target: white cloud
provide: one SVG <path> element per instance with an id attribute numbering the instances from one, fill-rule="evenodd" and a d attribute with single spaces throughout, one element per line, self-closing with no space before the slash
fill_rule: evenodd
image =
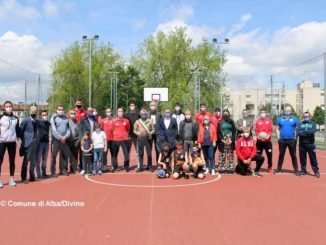
<path id="1" fill-rule="evenodd" d="M 277 73 L 295 65 L 303 62 L 310 58 L 325 52 L 326 48 L 326 22 L 310 22 L 294 27 L 284 27 L 272 32 L 266 32 L 259 28 L 252 30 L 248 32 L 238 33 L 231 38 L 229 47 L 227 46 L 228 61 L 225 67 L 226 71 L 230 74 L 234 73 L 248 75 L 259 76 L 259 74 L 265 74 L 266 79 L 263 85 L 267 87 L 270 74 Z M 286 83 L 286 87 L 290 88 L 305 78 L 320 82 L 323 73 L 322 56 L 313 60 L 308 64 L 290 69 L 274 76 L 275 81 Z M 251 81 L 253 86 L 257 85 L 256 81 Z M 244 75 L 243 81 L 247 81 Z"/>
<path id="2" fill-rule="evenodd" d="M 24 97 L 24 82 L 28 80 L 28 100 L 35 100 L 36 97 L 38 73 L 45 74 L 51 73 L 51 69 L 50 66 L 52 58 L 59 54 L 64 45 L 60 43 L 43 44 L 35 35 L 19 35 L 13 31 L 9 31 L 0 36 L 0 89 L 5 92 L 1 93 L 0 101 L 6 100 L 8 98 L 16 101 L 22 101 Z M 41 75 L 44 83 L 48 86 L 50 76 Z M 44 84 L 43 89 L 43 95 L 46 89 Z M 26 70 L 18 68 L 18 67 L 25 68 Z M 27 70 L 32 71 L 32 72 L 25 71 Z"/>
<path id="3" fill-rule="evenodd" d="M 30 19 L 36 19 L 40 17 L 41 16 L 40 14 L 34 7 L 30 6 L 24 6 L 15 0 L 5 0 L 0 3 L 0 19 L 5 20 L 8 18 L 12 18 L 17 17 L 15 18 Z"/>
<path id="4" fill-rule="evenodd" d="M 233 34 L 241 30 L 252 17 L 253 16 L 249 13 L 245 14 L 244 13 L 241 17 L 239 22 L 233 25 L 230 31 L 227 36 L 229 37 L 233 36 Z"/>
<path id="5" fill-rule="evenodd" d="M 58 13 L 58 8 L 55 4 L 55 3 L 49 0 L 45 0 L 42 6 L 45 16 L 52 17 L 56 17 Z"/>
<path id="6" fill-rule="evenodd" d="M 194 15 L 194 11 L 193 7 L 189 6 L 184 3 L 183 4 L 177 5 L 171 5 L 170 7 L 170 11 L 172 14 L 174 18 L 179 19 L 186 19 Z"/>

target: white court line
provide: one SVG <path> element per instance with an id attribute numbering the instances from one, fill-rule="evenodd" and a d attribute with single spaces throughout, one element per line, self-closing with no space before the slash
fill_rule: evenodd
<path id="1" fill-rule="evenodd" d="M 217 173 L 217 177 L 211 180 L 210 181 L 186 184 L 172 185 L 141 185 L 123 184 L 118 184 L 107 182 L 103 182 L 92 179 L 88 176 L 86 174 L 85 179 L 86 179 L 91 182 L 98 184 L 106 185 L 110 186 L 121 187 L 142 188 L 168 188 L 183 187 L 187 187 L 203 185 L 212 183 L 217 181 L 221 179 L 221 175 Z M 162 181 L 164 181 L 163 179 Z"/>

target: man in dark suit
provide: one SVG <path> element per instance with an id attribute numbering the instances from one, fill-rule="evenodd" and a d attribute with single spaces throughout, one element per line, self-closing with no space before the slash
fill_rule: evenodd
<path id="1" fill-rule="evenodd" d="M 159 120 L 158 133 L 158 137 L 160 148 L 161 150 L 161 145 L 164 143 L 170 143 L 171 145 L 171 150 L 174 150 L 178 133 L 178 127 L 177 122 L 175 118 L 172 118 L 170 109 L 166 109 L 164 117 Z"/>
<path id="2" fill-rule="evenodd" d="M 29 110 L 30 116 L 24 119 L 20 126 L 22 139 L 21 152 L 22 157 L 23 155 L 23 160 L 21 174 L 21 178 L 23 183 L 28 183 L 26 179 L 27 178 L 27 174 L 28 162 L 30 162 L 30 171 L 29 169 L 30 177 L 30 181 L 35 181 L 35 165 L 37 157 L 37 150 L 39 138 L 38 120 L 36 117 L 37 110 L 36 106 L 31 106 Z"/>

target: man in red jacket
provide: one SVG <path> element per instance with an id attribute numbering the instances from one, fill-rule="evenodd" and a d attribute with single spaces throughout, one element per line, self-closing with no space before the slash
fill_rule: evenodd
<path id="1" fill-rule="evenodd" d="M 265 150 L 268 161 L 268 173 L 272 173 L 272 136 L 271 138 L 273 131 L 273 124 L 272 120 L 266 117 L 266 112 L 263 108 L 261 111 L 260 109 L 260 116 L 261 116 L 256 122 L 256 126 L 255 131 L 257 138 L 257 145 L 256 143 L 257 150 L 257 154 L 262 155 L 263 151 Z"/>
<path id="2" fill-rule="evenodd" d="M 194 117 L 194 118 L 198 123 L 200 125 L 202 124 L 205 116 L 208 116 L 210 119 L 212 115 L 211 113 L 206 111 L 206 105 L 205 103 L 201 103 L 200 106 L 200 112 L 196 113 Z"/>
<path id="3" fill-rule="evenodd" d="M 244 130 L 243 136 L 242 136 L 237 140 L 236 145 L 236 151 L 238 158 L 238 163 L 235 170 L 237 174 L 244 175 L 252 174 L 253 175 L 258 177 L 262 177 L 261 176 L 259 172 L 262 165 L 264 161 L 264 157 L 262 155 L 258 155 L 257 153 L 256 144 L 255 140 L 250 135 L 250 127 L 245 127 Z M 250 165 L 252 161 L 256 161 L 256 167 L 254 171 L 252 173 L 250 166 Z"/>
<path id="4" fill-rule="evenodd" d="M 87 110 L 86 112 L 83 108 L 83 103 L 81 99 L 77 99 L 75 104 L 75 108 L 73 109 L 76 114 L 75 120 L 78 122 L 80 122 L 87 114 Z"/>
<path id="5" fill-rule="evenodd" d="M 113 119 L 112 112 L 111 108 L 107 108 L 105 111 L 106 118 L 101 118 L 99 121 L 103 130 L 105 133 L 106 134 L 107 146 L 108 151 L 106 152 L 104 152 L 103 161 L 104 168 L 107 168 L 108 162 L 108 153 L 110 150 L 111 158 L 111 162 L 112 160 L 113 153 L 112 144 L 113 137 L 112 130 L 112 123 Z"/>
<path id="6" fill-rule="evenodd" d="M 117 111 L 117 118 L 113 119 L 112 124 L 112 129 L 111 129 L 113 137 L 112 146 L 112 152 L 113 150 L 112 159 L 112 172 L 116 171 L 118 166 L 117 159 L 120 145 L 121 147 L 123 152 L 124 158 L 124 168 L 125 172 L 129 172 L 129 144 L 128 137 L 130 128 L 130 124 L 129 120 L 123 117 L 124 113 L 123 109 L 119 108 Z"/>

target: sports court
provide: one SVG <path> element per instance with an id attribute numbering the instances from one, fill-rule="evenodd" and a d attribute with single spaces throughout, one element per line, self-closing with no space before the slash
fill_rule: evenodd
<path id="1" fill-rule="evenodd" d="M 27 184 L 20 184 L 12 189 L 7 185 L 0 191 L 1 201 L 67 201 L 84 202 L 84 207 L 0 207 L 1 212 L 0 239 L 9 245 L 25 243 L 32 244 L 180 244 L 326 244 L 326 236 L 324 232 L 326 216 L 325 206 L 326 198 L 325 192 L 326 184 L 326 151 L 318 151 L 317 155 L 322 175 L 320 179 L 311 176 L 297 177 L 290 173 L 292 169 L 289 156 L 286 156 L 283 175 L 271 175 L 264 172 L 262 178 L 250 176 L 207 176 L 204 180 L 192 179 L 158 179 L 156 173 L 144 172 L 137 175 L 134 170 L 126 174 L 122 171 L 96 176 L 84 177 L 78 174 L 73 176 L 55 178 Z M 274 167 L 278 156 L 277 145 L 274 145 Z M 9 172 L 7 159 L 3 165 L 3 172 Z M 16 174 L 20 171 L 20 157 L 17 161 Z M 3 182 L 7 183 L 8 175 L 3 174 Z M 136 161 L 133 153 L 131 163 Z M 15 178 L 19 180 L 19 173 Z"/>

